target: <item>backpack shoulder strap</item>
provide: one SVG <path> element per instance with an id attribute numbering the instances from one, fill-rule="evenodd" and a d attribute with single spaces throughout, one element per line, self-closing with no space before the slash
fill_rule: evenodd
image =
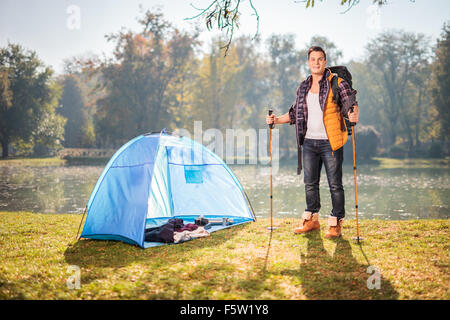
<path id="1" fill-rule="evenodd" d="M 331 88 L 333 95 L 333 100 L 336 104 L 340 105 L 340 100 L 338 88 L 339 84 L 339 78 L 336 73 L 334 75 L 331 80 Z"/>

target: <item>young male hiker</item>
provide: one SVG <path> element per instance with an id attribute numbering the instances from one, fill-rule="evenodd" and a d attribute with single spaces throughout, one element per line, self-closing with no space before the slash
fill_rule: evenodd
<path id="1" fill-rule="evenodd" d="M 357 123 L 359 114 L 356 98 L 356 93 L 344 79 L 338 78 L 338 92 L 341 103 L 341 108 L 333 100 L 333 93 L 331 89 L 331 80 L 334 76 L 326 66 L 326 53 L 321 47 L 315 46 L 308 49 L 308 63 L 311 73 L 309 77 L 301 83 L 297 91 L 296 101 L 290 108 L 288 113 L 278 117 L 273 114 L 266 117 L 266 124 L 283 124 L 287 123 L 296 125 L 297 139 L 298 144 L 303 146 L 303 157 L 304 179 L 306 198 L 306 209 L 302 216 L 302 224 L 293 231 L 297 234 L 302 234 L 314 230 L 320 229 L 319 218 L 320 204 L 319 185 L 322 163 L 325 167 L 332 201 L 332 211 L 328 219 L 329 231 L 325 234 L 325 238 L 336 238 L 341 236 L 341 229 L 345 213 L 345 201 L 342 180 L 343 146 L 347 140 L 347 133 L 343 119 L 343 114 L 352 122 Z M 300 157 L 298 175 L 301 169 Z M 355 107 L 353 112 L 349 112 L 351 107 Z"/>

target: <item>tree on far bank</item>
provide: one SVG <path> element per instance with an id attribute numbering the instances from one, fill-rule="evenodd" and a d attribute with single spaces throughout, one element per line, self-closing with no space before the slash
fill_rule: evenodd
<path id="1" fill-rule="evenodd" d="M 270 61 L 270 71 L 269 80 L 271 89 L 268 99 L 270 106 L 274 109 L 274 113 L 278 115 L 286 113 L 295 101 L 296 97 L 296 90 L 303 79 L 309 71 L 306 63 L 307 59 L 304 51 L 297 51 L 295 48 L 295 39 L 293 34 L 274 34 L 267 39 L 267 44 Z M 289 125 L 285 126 L 278 126 L 280 133 L 280 139 L 287 142 L 280 145 L 280 157 L 285 158 L 290 157 L 289 150 L 295 150 L 294 154 L 296 154 L 296 142 L 295 131 Z"/>
<path id="2" fill-rule="evenodd" d="M 13 95 L 10 89 L 10 84 L 7 67 L 1 65 L 0 74 L 0 127 L 0 137 L 2 149 L 2 157 L 5 158 L 8 156 L 8 150 L 10 137 L 8 131 L 7 124 L 7 120 L 6 116 L 12 106 L 12 97 Z"/>
<path id="3" fill-rule="evenodd" d="M 211 44 L 210 50 L 199 62 L 197 76 L 192 97 L 195 102 L 193 105 L 194 120 L 203 120 L 203 128 L 214 128 L 219 129 L 232 128 L 234 123 L 235 109 L 240 101 L 240 97 L 242 93 L 240 73 L 241 69 L 236 49 L 235 47 L 230 48 L 229 56 L 225 59 L 217 43 L 221 41 L 220 39 L 214 39 Z"/>
<path id="4" fill-rule="evenodd" d="M 75 74 L 66 74 L 61 80 L 63 91 L 60 102 L 61 107 L 57 112 L 67 119 L 64 132 L 64 146 L 73 148 L 88 147 L 93 146 L 95 139 L 92 121 L 89 117 L 84 94 L 83 94 L 79 77 Z"/>
<path id="5" fill-rule="evenodd" d="M 173 116 L 167 106 L 168 95 L 170 84 L 182 76 L 186 64 L 193 59 L 193 50 L 197 43 L 196 35 L 189 34 L 172 27 L 164 18 L 160 12 L 147 11 L 139 21 L 143 29 L 140 33 L 122 31 L 108 36 L 108 40 L 117 42 L 113 59 L 101 63 L 98 69 L 101 75 L 100 81 L 101 89 L 105 90 L 104 96 L 97 100 L 97 106 L 95 120 L 97 143 L 102 146 L 114 146 L 144 132 L 157 131 L 167 126 L 162 123 L 169 123 Z"/>
<path id="6" fill-rule="evenodd" d="M 373 80 L 371 84 L 377 92 L 374 96 L 376 104 L 381 110 L 382 116 L 388 135 L 387 145 L 391 146 L 397 143 L 399 138 L 407 142 L 409 153 L 413 152 L 415 145 L 415 129 L 417 114 L 421 114 L 422 103 L 425 103 L 423 87 L 427 85 L 426 77 L 430 56 L 428 39 L 425 35 L 410 33 L 402 31 L 386 31 L 376 38 L 369 42 L 367 46 L 368 56 L 366 63 L 369 67 L 369 75 Z"/>
<path id="7" fill-rule="evenodd" d="M 64 118 L 55 114 L 55 110 L 58 106 L 58 99 L 61 93 L 60 87 L 52 78 L 53 72 L 51 68 L 44 65 L 39 59 L 34 51 L 26 51 L 22 46 L 9 43 L 6 47 L 0 48 L 0 88 L 2 95 L 0 102 L 0 140 L 2 147 L 2 157 L 6 158 L 9 154 L 9 147 L 11 143 L 24 143 L 35 149 L 34 151 L 39 154 L 46 146 L 53 149 L 60 148 L 63 137 L 60 130 L 42 131 L 43 126 L 49 128 L 56 128 L 64 123 Z"/>
<path id="8" fill-rule="evenodd" d="M 433 104 L 437 107 L 439 114 L 434 124 L 439 123 L 440 125 L 439 136 L 442 141 L 446 141 L 450 140 L 450 23 L 444 24 L 440 39 L 437 39 L 437 43 L 434 49 L 435 56 L 432 65 L 432 98 Z"/>

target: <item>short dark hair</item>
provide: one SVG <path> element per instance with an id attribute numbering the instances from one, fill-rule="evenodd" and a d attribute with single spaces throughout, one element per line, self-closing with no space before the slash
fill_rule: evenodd
<path id="1" fill-rule="evenodd" d="M 309 61 L 310 53 L 314 51 L 317 52 L 322 52 L 324 54 L 324 58 L 326 61 L 326 54 L 324 50 L 319 46 L 313 46 L 309 48 L 308 53 L 308 59 Z"/>

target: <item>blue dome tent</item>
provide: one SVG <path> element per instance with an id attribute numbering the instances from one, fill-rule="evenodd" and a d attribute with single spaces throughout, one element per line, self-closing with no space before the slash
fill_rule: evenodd
<path id="1" fill-rule="evenodd" d="M 145 248 L 163 244 L 158 242 L 145 242 L 144 229 L 162 225 L 172 218 L 179 218 L 188 223 L 194 223 L 195 218 L 202 214 L 205 218 L 229 218 L 234 220 L 232 226 L 253 221 L 256 221 L 242 186 L 231 170 L 218 156 L 202 145 L 188 138 L 169 134 L 164 131 L 141 135 L 126 143 L 112 156 L 99 178 L 91 194 L 86 208 L 87 212 L 86 219 L 80 238 L 108 240 L 119 240 Z M 229 227 L 220 225 L 212 227 L 209 232 Z"/>

